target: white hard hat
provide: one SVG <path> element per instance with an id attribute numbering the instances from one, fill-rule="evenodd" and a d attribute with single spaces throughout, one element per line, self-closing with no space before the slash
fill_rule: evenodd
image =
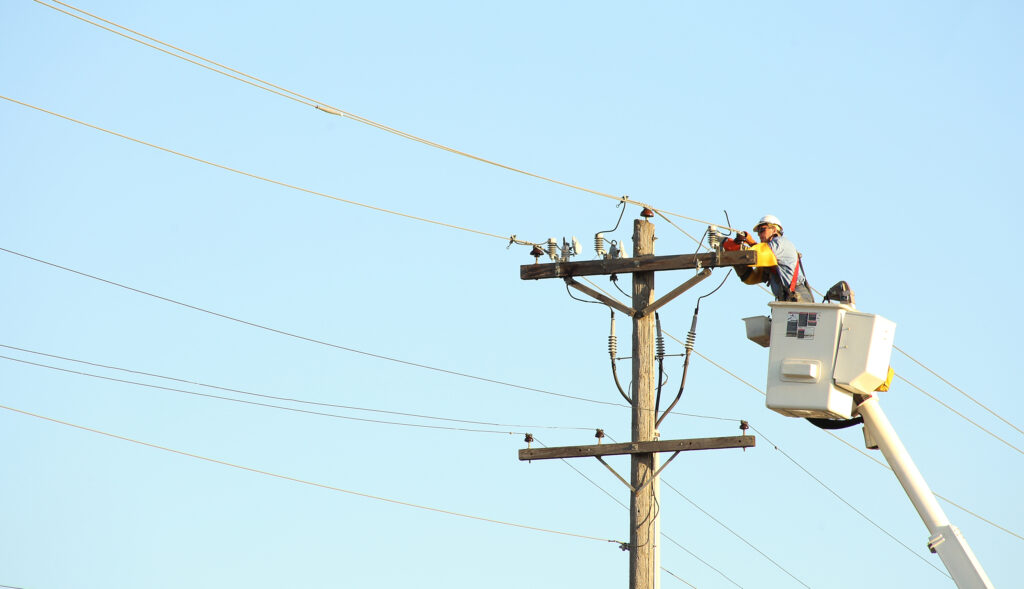
<path id="1" fill-rule="evenodd" d="M 781 223 L 778 218 L 773 215 L 764 215 L 758 222 L 755 226 L 755 232 L 758 226 L 759 227 L 763 225 L 773 225 L 777 226 L 780 233 L 782 233 L 782 228 Z"/>

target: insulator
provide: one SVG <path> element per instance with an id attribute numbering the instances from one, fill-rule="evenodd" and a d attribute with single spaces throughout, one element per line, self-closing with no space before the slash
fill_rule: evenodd
<path id="1" fill-rule="evenodd" d="M 717 226 L 711 224 L 708 229 L 708 237 L 709 247 L 712 249 L 718 249 L 720 242 L 720 235 Z"/>
<path id="2" fill-rule="evenodd" d="M 694 331 L 690 331 L 687 335 L 685 344 L 685 348 L 688 352 L 693 350 L 695 339 L 696 335 Z"/>
<path id="3" fill-rule="evenodd" d="M 613 335 L 608 336 L 608 348 L 610 356 L 613 360 L 617 355 L 617 336 Z"/>
<path id="4" fill-rule="evenodd" d="M 604 248 L 604 238 L 603 233 L 597 233 L 595 236 L 595 250 L 598 256 L 602 258 L 606 258 L 606 251 Z"/>
<path id="5" fill-rule="evenodd" d="M 664 338 L 663 338 L 660 320 L 660 316 L 656 312 L 655 316 L 656 322 L 656 356 L 659 360 L 664 358 L 665 350 Z"/>
<path id="6" fill-rule="evenodd" d="M 557 242 L 554 237 L 547 240 L 548 252 L 548 256 L 553 260 L 558 260 L 558 253 Z"/>

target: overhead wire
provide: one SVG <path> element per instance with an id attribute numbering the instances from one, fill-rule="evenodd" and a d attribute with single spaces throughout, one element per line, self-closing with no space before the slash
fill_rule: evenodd
<path id="1" fill-rule="evenodd" d="M 267 326 L 203 308 L 77 270 L 9 249 L 0 247 L 0 251 L 51 267 L 113 286 L 220 318 L 281 335 L 340 350 L 395 363 L 445 374 L 512 388 L 583 402 L 620 408 L 629 408 L 630 406 L 622 403 L 605 401 L 561 393 L 437 367 L 362 350 L 353 347 L 345 346 Z M 680 413 L 675 414 L 702 419 L 739 422 L 739 419 L 690 413 Z"/>
<path id="2" fill-rule="evenodd" d="M 943 377 L 927 366 L 903 350 L 899 347 L 894 345 L 894 349 L 933 375 L 971 401 L 998 419 L 1018 432 L 1024 434 L 1022 429 L 982 403 L 962 389 Z"/>
<path id="3" fill-rule="evenodd" d="M 540 532 L 621 545 L 621 541 L 527 525 L 467 514 L 373 495 L 275 473 L 183 451 L 115 434 L 30 412 L 1 404 L 0 409 L 111 438 L 203 461 L 257 474 L 328 490 L 402 506 L 473 520 Z"/>
<path id="4" fill-rule="evenodd" d="M 593 431 L 595 427 L 572 427 L 564 426 L 509 424 L 444 417 L 370 408 L 300 399 L 296 398 L 257 393 L 239 389 L 203 383 L 191 380 L 162 375 L 87 361 L 4 344 L 0 344 L 0 348 L 3 348 L 89 366 L 155 378 L 250 396 L 309 405 L 400 416 L 439 421 L 522 429 L 513 433 L 523 433 L 527 430 L 545 429 L 558 430 Z M 149 386 L 144 383 L 136 383 L 132 381 L 118 381 L 143 386 Z M 43 367 L 50 367 L 39 364 Z"/>
<path id="5" fill-rule="evenodd" d="M 107 284 L 190 309 L 274 333 L 341 350 L 396 363 L 508 387 L 580 401 L 629 409 L 629 405 L 621 403 L 604 401 L 559 393 L 446 369 L 409 361 L 336 344 L 270 327 L 206 309 L 156 294 L 31 256 L 6 248 L 0 247 L 0 251 Z M 740 421 L 733 418 L 686 413 L 677 413 L 690 417 L 727 421 Z"/>
<path id="6" fill-rule="evenodd" d="M 907 379 L 896 372 L 895 376 L 951 412 L 970 423 L 983 432 L 994 438 L 1020 454 L 1024 455 L 1024 450 L 1016 446 L 955 409 L 929 393 L 922 388 Z"/>
<path id="7" fill-rule="evenodd" d="M 838 500 L 844 504 L 891 539 L 900 545 L 912 554 L 946 577 L 951 578 L 949 574 L 927 559 L 873 520 L 815 475 L 808 470 L 791 456 L 764 435 L 763 433 L 753 426 L 750 426 L 752 431 L 756 433 L 794 465 L 831 494 Z"/>
<path id="8" fill-rule="evenodd" d="M 331 114 L 337 115 L 419 143 L 496 167 L 568 188 L 648 209 L 661 214 L 705 224 L 712 224 L 705 221 L 655 207 L 647 203 L 569 183 L 518 168 L 450 147 L 383 124 L 317 100 L 233 68 L 147 35 L 58 0 L 49 1 L 132 34 L 123 33 L 39 0 L 32 0 L 36 3 L 130 40 L 236 80 Z M 146 39 L 174 51 L 157 46 L 142 40 Z M 138 39 L 130 35 L 135 35 L 142 38 Z"/>
<path id="9" fill-rule="evenodd" d="M 691 505 L 742 542 L 759 554 L 771 563 L 777 568 L 784 572 L 793 579 L 805 587 L 810 588 L 804 581 L 797 577 L 784 567 L 741 535 L 697 504 L 684 494 L 678 489 L 662 478 L 662 482 L 670 489 L 685 500 Z"/>
<path id="10" fill-rule="evenodd" d="M 142 140 L 61 114 L 53 111 L 5 96 L 0 94 L 0 99 L 47 114 L 130 141 L 206 165 L 271 184 L 375 211 L 487 237 L 495 238 L 512 243 L 531 246 L 540 244 L 517 239 L 515 235 L 501 235 L 410 214 L 344 198 L 273 179 L 214 162 Z"/>
<path id="11" fill-rule="evenodd" d="M 196 311 L 280 335 L 378 359 L 436 372 L 547 395 L 608 406 L 625 407 L 623 404 L 603 401 L 559 393 L 465 373 L 414 362 L 345 346 L 271 327 L 213 311 L 156 294 L 53 263 L 5 248 L 0 247 L 1 251 L 84 277 Z"/>
<path id="12" fill-rule="evenodd" d="M 369 423 L 441 430 L 508 435 L 522 434 L 526 432 L 479 429 L 388 421 L 348 416 L 252 401 L 164 386 L 78 371 L 6 356 L 0 354 L 0 359 L 37 367 L 114 382 L 214 399 L 267 408 L 276 409 L 298 413 Z"/>

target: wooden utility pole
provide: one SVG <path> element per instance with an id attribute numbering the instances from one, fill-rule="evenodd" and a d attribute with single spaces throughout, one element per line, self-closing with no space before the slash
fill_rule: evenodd
<path id="1" fill-rule="evenodd" d="M 536 460 L 590 456 L 597 458 L 631 490 L 629 558 L 629 589 L 657 589 L 660 569 L 659 545 L 660 541 L 658 494 L 660 473 L 681 451 L 723 448 L 743 448 L 753 446 L 756 440 L 751 436 L 659 441 L 656 429 L 657 423 L 655 357 L 655 311 L 708 276 L 712 267 L 750 265 L 757 261 L 754 251 L 715 251 L 705 254 L 654 256 L 654 225 L 645 219 L 634 220 L 633 258 L 525 265 L 520 268 L 521 279 L 563 278 L 568 285 L 631 317 L 633 321 L 632 344 L 632 379 L 633 385 L 631 443 L 519 450 L 519 460 Z M 618 274 L 631 273 L 633 277 L 632 307 L 575 282 L 573 276 Z M 703 268 L 701 272 L 657 301 L 654 297 L 655 271 Z M 603 460 L 601 456 L 631 454 L 631 475 L 628 483 Z M 660 451 L 675 453 L 660 466 L 657 455 Z"/>
<path id="2" fill-rule="evenodd" d="M 631 484 L 635 491 L 631 493 L 630 548 L 630 588 L 653 589 L 658 572 L 654 569 L 657 559 L 655 547 L 661 540 L 655 537 L 657 509 L 655 502 L 655 491 L 659 481 L 652 481 L 655 470 L 654 453 L 632 454 L 631 465 Z M 631 438 L 634 443 L 655 441 L 655 397 L 656 383 L 654 371 L 655 363 L 655 315 L 633 316 L 632 351 L 632 378 L 634 383 Z M 654 302 L 655 273 L 651 271 L 633 273 L 632 303 L 634 309 L 645 309 Z M 645 220 L 636 220 L 634 224 L 634 259 L 654 255 L 654 225 Z"/>

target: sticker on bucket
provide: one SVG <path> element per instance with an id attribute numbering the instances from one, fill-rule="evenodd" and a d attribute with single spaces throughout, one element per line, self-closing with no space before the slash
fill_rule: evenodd
<path id="1" fill-rule="evenodd" d="M 786 337 L 791 337 L 801 339 L 813 339 L 818 320 L 818 312 L 789 312 L 786 325 Z"/>

